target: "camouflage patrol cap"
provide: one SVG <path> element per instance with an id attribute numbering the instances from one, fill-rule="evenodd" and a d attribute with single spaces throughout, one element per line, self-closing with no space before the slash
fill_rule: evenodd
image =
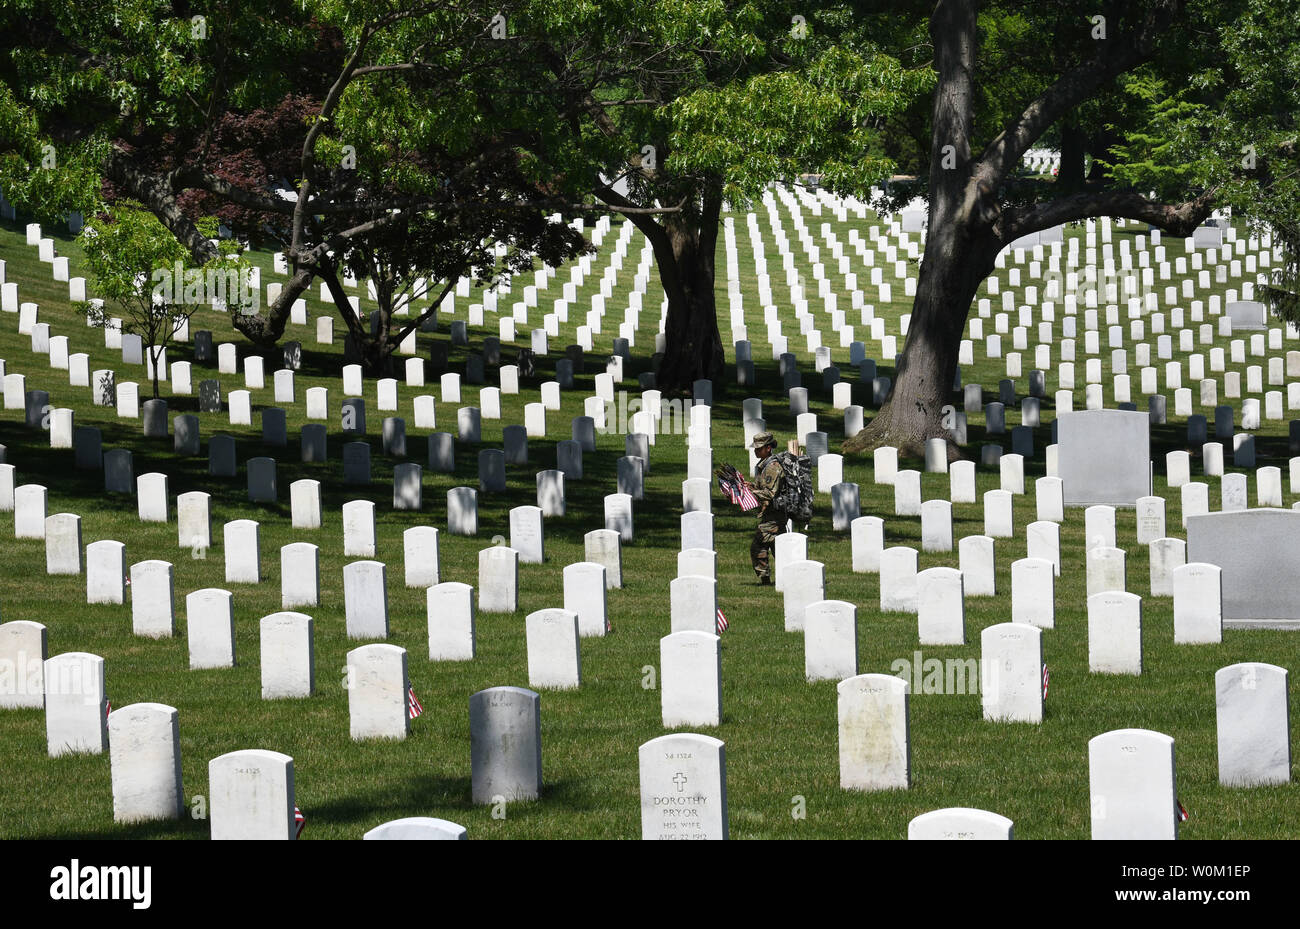
<path id="1" fill-rule="evenodd" d="M 768 446 L 775 446 L 777 442 L 773 435 L 768 432 L 760 432 L 754 436 L 750 447 L 756 450 Z"/>

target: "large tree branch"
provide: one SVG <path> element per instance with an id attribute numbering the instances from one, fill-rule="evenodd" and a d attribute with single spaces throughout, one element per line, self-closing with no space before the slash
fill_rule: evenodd
<path id="1" fill-rule="evenodd" d="M 294 274 L 282 287 L 279 297 L 264 313 L 252 314 L 232 313 L 231 320 L 234 328 L 259 347 L 269 348 L 276 344 L 283 334 L 291 312 L 292 305 L 310 286 L 315 276 L 315 268 L 303 266 L 295 270 Z"/>
<path id="2" fill-rule="evenodd" d="M 1218 188 L 1213 187 L 1194 198 L 1174 205 L 1153 201 L 1132 190 L 1079 193 L 1031 206 L 1006 209 L 993 228 L 996 236 L 1004 246 L 1025 235 L 1067 222 L 1101 216 L 1117 216 L 1146 222 L 1176 236 L 1188 237 L 1212 211 Z"/>
<path id="3" fill-rule="evenodd" d="M 308 213 L 307 206 L 311 198 L 312 178 L 315 172 L 315 145 L 320 134 L 329 122 L 366 48 L 371 32 L 368 25 L 363 27 L 356 48 L 327 94 L 319 115 L 305 135 L 300 159 L 300 178 L 297 201 L 293 214 L 293 225 L 291 255 L 293 260 L 297 260 L 297 252 L 301 245 Z"/>
<path id="4" fill-rule="evenodd" d="M 606 202 L 612 209 L 625 214 L 635 227 L 654 243 L 656 236 L 664 236 L 664 230 L 659 224 L 648 218 L 650 212 L 645 208 L 639 207 L 632 201 L 617 192 L 612 184 L 599 187 L 593 191 L 595 195 Z"/>
<path id="5" fill-rule="evenodd" d="M 1026 107 L 1020 116 L 988 145 L 973 170 L 982 183 L 993 188 L 1015 167 L 1028 149 L 1047 129 L 1069 111 L 1091 97 L 1101 86 L 1140 64 L 1150 56 L 1156 39 L 1185 5 L 1185 0 L 1157 0 L 1147 12 L 1138 28 L 1124 37 L 1099 39 L 1099 51 L 1095 58 L 1067 71 Z"/>
<path id="6" fill-rule="evenodd" d="M 446 283 L 438 295 L 423 312 L 401 329 L 394 340 L 399 345 L 414 331 L 428 319 L 436 315 L 442 302 L 455 286 L 457 282 L 454 278 L 459 275 L 449 275 Z M 467 265 L 460 270 L 465 270 Z"/>
<path id="7" fill-rule="evenodd" d="M 126 152 L 116 148 L 108 160 L 105 173 L 113 181 L 128 191 L 143 204 L 172 232 L 198 263 L 205 263 L 218 255 L 217 249 L 181 209 L 176 200 L 174 182 L 175 174 L 157 175 L 141 169 Z"/>
<path id="8" fill-rule="evenodd" d="M 295 209 L 294 202 L 270 194 L 249 190 L 239 187 L 220 177 L 197 166 L 191 166 L 176 170 L 174 177 L 174 185 L 179 188 L 201 189 L 241 206 L 261 212 L 276 213 L 291 215 Z M 322 212 L 321 207 L 315 206 L 311 212 Z"/>
<path id="9" fill-rule="evenodd" d="M 627 212 L 627 218 L 650 242 L 657 262 L 660 279 L 666 293 L 682 301 L 685 297 L 681 275 L 671 243 L 665 227 L 642 212 Z M 608 185 L 595 191 L 596 195 L 618 210 L 636 209 L 635 204 Z"/>

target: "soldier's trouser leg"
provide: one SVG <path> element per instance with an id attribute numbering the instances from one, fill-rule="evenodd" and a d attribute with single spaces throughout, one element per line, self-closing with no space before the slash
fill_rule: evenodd
<path id="1" fill-rule="evenodd" d="M 760 580 L 771 577 L 771 552 L 775 537 L 783 531 L 785 527 L 784 522 L 765 521 L 759 523 L 751 543 L 751 561 L 756 575 Z"/>

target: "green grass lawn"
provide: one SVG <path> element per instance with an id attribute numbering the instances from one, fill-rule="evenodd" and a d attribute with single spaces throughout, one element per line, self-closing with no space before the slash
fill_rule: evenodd
<path id="1" fill-rule="evenodd" d="M 84 577 L 47 577 L 43 542 L 11 539 L 12 514 L 0 514 L 0 619 L 42 621 L 49 629 L 49 652 L 88 651 L 106 658 L 107 691 L 115 708 L 146 700 L 179 709 L 186 803 L 208 792 L 208 761 L 228 751 L 261 747 L 293 756 L 297 803 L 308 818 L 304 838 L 355 838 L 382 822 L 405 816 L 439 816 L 467 826 L 470 838 L 637 838 L 640 834 L 636 748 L 663 731 L 657 690 L 643 686 L 669 628 L 668 586 L 676 571 L 686 437 L 663 435 L 652 449 L 645 501 L 635 504 L 635 541 L 623 547 L 624 588 L 608 592 L 612 635 L 582 641 L 582 689 L 541 694 L 544 793 L 539 801 L 511 804 L 504 819 L 470 803 L 469 695 L 486 687 L 527 684 L 524 615 L 562 604 L 562 567 L 583 558 L 583 533 L 603 526 L 603 496 L 613 491 L 623 435 L 598 436 L 598 452 L 584 456 L 585 479 L 567 484 L 568 514 L 546 520 L 546 564 L 520 566 L 518 613 L 477 615 L 478 655 L 472 662 L 428 662 L 425 590 L 403 587 L 401 533 L 415 524 L 446 528 L 446 491 L 477 482 L 477 448 L 458 442 L 456 475 L 425 473 L 423 513 L 392 511 L 392 462 L 381 451 L 374 381 L 365 383 L 373 479 L 365 488 L 342 486 L 340 422 L 342 345 L 317 346 L 313 319 L 331 311 L 311 288 L 309 327 L 290 326 L 286 336 L 304 343 L 286 449 L 263 449 L 257 410 L 274 405 L 270 361 L 264 390 L 253 392 L 254 426 L 231 427 L 225 414 L 198 414 L 197 397 L 165 397 L 171 414 L 197 413 L 205 455 L 178 459 L 169 440 L 144 440 L 140 420 L 120 420 L 33 353 L 14 316 L 0 315 L 0 356 L 57 407 L 75 407 L 77 424 L 102 428 L 105 448 L 131 448 L 136 475 L 160 470 L 170 477 L 170 523 L 140 523 L 134 497 L 105 497 L 102 473 L 74 471 L 72 451 L 49 449 L 47 436 L 24 428 L 21 411 L 0 411 L 0 438 L 18 481 L 49 487 L 49 511 L 80 514 L 84 544 L 111 537 L 126 544 L 128 564 L 156 557 L 175 563 L 176 638 L 153 640 L 132 636 L 129 606 L 86 606 Z M 1117 543 L 1128 551 L 1128 589 L 1144 597 L 1144 673 L 1136 678 L 1088 673 L 1082 510 L 1070 510 L 1061 531 L 1063 570 L 1057 586 L 1056 628 L 1042 637 L 1053 684 L 1042 725 L 985 723 L 978 694 L 915 694 L 910 698 L 912 789 L 879 793 L 845 792 L 838 787 L 836 684 L 804 682 L 801 637 L 784 631 L 781 594 L 755 584 L 747 554 L 754 520 L 714 498 L 719 603 L 732 625 L 722 638 L 723 724 L 709 733 L 726 742 L 730 831 L 733 838 L 902 838 L 910 817 L 944 806 L 980 807 L 1012 818 L 1018 839 L 1089 837 L 1087 740 L 1110 729 L 1142 726 L 1175 738 L 1179 797 L 1192 816 L 1180 833 L 1187 838 L 1300 837 L 1300 795 L 1294 786 L 1227 790 L 1217 784 L 1214 671 L 1239 660 L 1293 666 L 1297 639 L 1276 631 L 1227 631 L 1222 645 L 1174 646 L 1171 600 L 1148 597 L 1147 556 L 1136 543 L 1133 511 L 1117 513 Z M 405 742 L 354 743 L 349 736 L 344 654 L 357 644 L 344 635 L 341 505 L 359 497 L 377 502 L 377 558 L 388 564 L 389 641 L 408 649 L 411 682 L 425 709 Z M 47 757 L 41 711 L 0 712 L 0 838 L 208 837 L 201 819 L 133 826 L 113 823 L 109 756 Z M 1027 495 L 1015 500 L 1018 538 L 997 540 L 997 598 L 967 598 L 967 646 L 919 648 L 915 616 L 879 612 L 877 575 L 852 573 L 849 534 L 830 531 L 829 497 L 819 494 L 807 551 L 826 566 L 826 596 L 857 604 L 859 672 L 887 672 L 897 658 L 979 658 L 979 630 L 1010 619 L 1010 564 L 1026 554 L 1023 528 L 1033 517 L 1033 478 L 1042 476 L 1053 411 L 1047 400 L 1033 460 L 1026 464 Z M 257 628 L 260 617 L 280 609 L 280 546 L 306 540 L 320 546 L 321 605 L 314 610 L 317 694 L 302 700 L 261 701 Z M 529 440 L 530 464 L 509 467 L 506 493 L 479 495 L 479 537 L 440 535 L 441 579 L 477 585 L 477 555 L 496 535 L 509 536 L 509 508 L 535 502 L 535 472 L 555 465 L 555 447 L 591 393 L 604 356 L 592 352 L 560 412 L 548 412 L 548 438 Z M 261 523 L 261 585 L 234 585 L 237 667 L 189 671 L 184 620 L 185 594 L 224 583 L 221 524 L 244 517 Z M 767 343 L 743 214 L 733 214 L 740 251 L 740 285 L 760 380 L 757 389 L 735 388 L 732 351 L 713 413 L 714 462 L 743 465 L 741 402 L 748 395 L 763 397 L 768 428 L 784 441 L 795 429 Z M 69 307 L 66 290 L 23 242 L 21 222 L 0 228 L 0 255 L 23 300 L 39 302 L 41 319 L 91 357 L 91 369 L 113 368 L 149 396 L 141 367 L 126 366 Z M 482 447 L 501 447 L 501 426 L 520 422 L 580 322 L 617 235 L 609 235 L 551 354 L 517 396 L 502 396 L 502 420 L 483 420 Z M 893 516 L 893 487 L 875 485 L 869 458 L 845 462 L 845 480 L 860 483 L 863 513 L 885 517 L 887 545 L 920 546 L 920 518 Z M 212 494 L 213 547 L 199 559 L 176 539 L 174 496 L 192 489 Z M 310 386 L 330 386 L 329 463 L 302 465 L 297 440 Z M 1187 445 L 1169 393 L 1170 425 L 1152 428 L 1157 493 L 1166 495 L 1169 534 L 1181 535 L 1179 495 L 1164 484 L 1164 452 Z M 288 484 L 305 476 L 323 481 L 324 526 L 312 531 L 290 529 Z M 800 338 L 791 337 L 815 411 L 836 450 L 844 431 Z M 249 504 L 242 462 L 263 453 L 278 456 L 278 504 Z M 239 478 L 208 477 L 207 441 L 218 432 L 237 437 Z M 638 235 L 618 277 L 600 347 L 616 334 L 640 254 Z M 659 302 L 647 300 L 624 389 L 649 367 Z M 786 333 L 798 333 L 766 214 L 759 214 L 769 266 Z M 1287 464 L 1286 422 L 1265 422 L 1257 437 L 1258 465 Z M 400 388 L 410 458 L 425 463 L 424 430 L 415 430 L 410 397 L 440 391 L 431 369 L 428 388 Z M 964 382 L 982 384 L 991 399 L 1006 369 L 978 346 Z M 954 540 L 984 531 L 981 504 L 954 504 Z M 523 347 L 569 274 L 558 273 L 516 340 Z M 190 325 L 249 348 L 218 313 L 204 311 Z M 846 242 L 848 227 L 865 234 L 874 220 L 839 223 L 829 212 L 806 220 L 814 239 L 824 221 Z M 970 416 L 970 453 L 1010 436 L 985 436 L 982 415 Z M 923 474 L 923 498 L 948 498 L 947 475 Z M 875 308 L 893 322 L 910 308 L 897 281 L 892 304 Z M 846 350 L 823 328 L 845 379 L 857 379 Z M 728 343 L 725 261 L 719 255 L 719 316 Z M 958 564 L 955 551 L 921 554 L 919 568 Z M 455 404 L 438 403 L 438 428 L 455 433 Z M 421 355 L 449 336 L 445 315 L 439 332 L 419 336 Z M 78 270 L 80 254 L 64 231 L 57 245 Z M 978 470 L 978 493 L 998 487 L 997 471 Z M 464 371 L 466 348 L 451 348 L 450 370 Z M 470 327 L 471 351 L 497 329 Z M 255 253 L 266 283 L 272 282 L 270 253 Z M 194 381 L 217 376 L 215 362 L 194 367 Z M 220 375 L 223 392 L 244 386 L 242 375 Z M 192 344 L 170 350 L 170 360 L 192 360 Z M 1075 407 L 1083 404 L 1082 336 Z M 781 206 L 804 275 L 812 276 Z M 854 402 L 869 405 L 869 385 L 855 388 Z M 1131 352 L 1134 399 L 1145 409 Z M 1171 260 L 1182 254 L 1182 241 L 1166 241 Z M 475 403 L 476 387 L 465 386 L 463 406 Z M 880 359 L 880 375 L 892 375 L 892 359 Z M 1034 331 L 1023 369 L 1033 368 Z M 807 818 L 791 816 L 801 797 Z M 870 273 L 853 257 L 860 282 Z"/>

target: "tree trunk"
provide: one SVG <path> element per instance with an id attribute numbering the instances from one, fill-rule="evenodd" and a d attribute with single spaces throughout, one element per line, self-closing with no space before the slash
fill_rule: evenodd
<path id="1" fill-rule="evenodd" d="M 927 243 L 904 350 L 897 367 L 890 395 L 880 411 L 860 433 L 843 443 L 844 452 L 864 452 L 886 444 L 896 447 L 902 455 L 923 457 L 927 439 L 948 438 L 950 461 L 961 457 L 944 423 L 943 407 L 950 403 L 958 363 L 958 352 L 969 310 L 980 283 L 992 270 L 1000 245 L 987 227 L 974 217 L 939 230 Z"/>
<path id="2" fill-rule="evenodd" d="M 232 316 L 232 326 L 255 345 L 264 350 L 273 349 L 283 335 L 291 314 L 292 305 L 310 286 L 315 276 L 313 271 L 304 267 L 296 270 L 290 280 L 284 283 L 280 295 L 274 303 L 268 307 L 266 313 L 236 314 Z"/>
<path id="3" fill-rule="evenodd" d="M 1067 122 L 1061 126 L 1061 156 L 1059 169 L 1056 181 L 1058 188 L 1064 191 L 1074 191 L 1083 188 L 1085 181 L 1085 151 L 1088 140 L 1087 135 L 1075 124 Z"/>
<path id="4" fill-rule="evenodd" d="M 391 320 L 391 298 L 386 308 L 381 308 L 379 335 L 371 336 L 369 316 L 359 317 L 353 310 L 337 269 L 333 264 L 322 264 L 317 275 L 325 283 L 346 330 L 347 334 L 351 336 L 360 357 L 360 362 L 366 375 L 372 377 L 391 377 L 394 370 L 392 354 L 398 344 L 387 337 Z M 385 296 L 391 297 L 391 291 L 380 293 L 381 304 Z"/>
<path id="5" fill-rule="evenodd" d="M 1099 185 L 1106 183 L 1106 167 L 1099 161 L 1097 156 L 1111 158 L 1110 147 L 1116 140 L 1116 136 L 1106 130 L 1102 130 L 1089 139 L 1088 152 L 1094 157 L 1087 178 L 1088 184 Z"/>
<path id="6" fill-rule="evenodd" d="M 656 381 L 660 389 L 668 393 L 691 392 L 694 380 L 718 378 L 722 374 L 724 359 L 722 342 L 718 327 L 715 297 L 715 276 L 717 233 L 722 198 L 719 185 L 710 184 L 705 191 L 699 216 L 670 214 L 662 226 L 662 235 L 650 237 L 669 306 L 665 326 L 666 351 L 660 365 Z"/>
<path id="7" fill-rule="evenodd" d="M 978 183 L 971 173 L 970 138 L 974 99 L 973 75 L 977 38 L 974 0 L 940 0 L 932 15 L 930 27 L 939 79 L 935 92 L 931 156 L 928 234 L 908 335 L 889 396 L 880 411 L 860 433 L 844 442 L 844 452 L 862 452 L 884 445 L 896 446 L 901 454 L 922 457 L 927 438 L 947 437 L 949 458 L 961 457 L 943 424 L 943 409 L 950 397 L 962 331 L 979 282 L 991 271 L 999 246 L 990 226 L 998 216 L 992 187 Z"/>
<path id="8" fill-rule="evenodd" d="M 1139 65 L 1150 56 L 1153 42 L 1179 4 L 1155 5 L 1138 33 L 1109 52 L 1065 73 L 988 145 L 978 162 L 971 162 L 970 141 L 974 107 L 974 74 L 977 43 L 976 0 L 938 0 L 929 23 L 938 80 L 934 98 L 929 193 L 929 232 L 908 335 L 891 392 L 879 413 L 861 432 L 844 443 L 845 452 L 861 452 L 889 443 L 908 456 L 922 456 L 926 439 L 947 437 L 949 460 L 960 457 L 944 422 L 943 409 L 951 392 L 962 333 L 978 285 L 993 268 L 998 250 L 1020 237 L 1061 223 L 1101 215 L 1123 216 L 1153 223 L 1175 236 L 1188 236 L 1213 205 L 1216 187 L 1184 203 L 1156 203 L 1131 190 L 1068 193 L 1026 206 L 998 203 L 998 189 L 1031 143 L 1115 76 Z M 1066 131 L 1071 164 L 1081 158 L 1082 141 Z M 1108 149 L 1113 133 L 1104 132 L 1090 144 L 1094 153 Z M 1095 160 L 1089 181 L 1101 168 Z"/>

